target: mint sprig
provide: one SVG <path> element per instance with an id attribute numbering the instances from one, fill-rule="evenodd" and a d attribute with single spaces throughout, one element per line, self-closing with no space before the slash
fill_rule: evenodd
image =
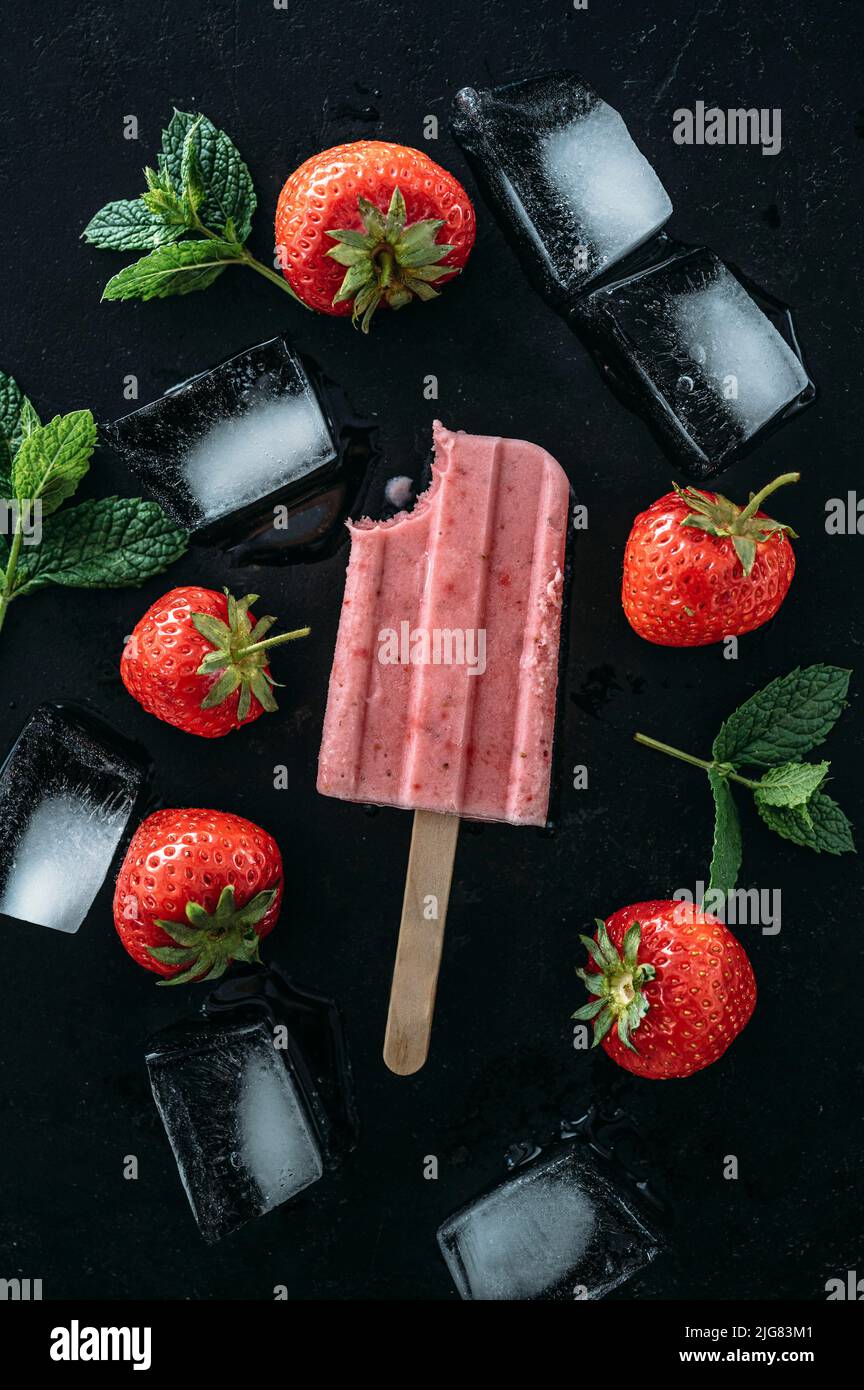
<path id="1" fill-rule="evenodd" d="M 73 495 L 88 470 L 96 439 L 96 426 L 90 410 L 76 410 L 42 425 L 34 408 L 11 377 L 0 371 L 0 499 L 19 503 L 12 537 L 0 536 L 0 629 L 12 602 L 50 584 L 82 588 L 122 587 L 139 584 L 164 570 L 186 550 L 187 534 L 175 528 L 155 501 L 114 497 L 91 500 L 60 510 Z M 42 531 L 38 544 L 25 543 L 25 529 L 35 502 L 41 507 Z"/>
<path id="2" fill-rule="evenodd" d="M 81 235 L 92 245 L 109 250 L 143 250 L 149 253 L 111 278 L 103 291 L 103 300 L 151 299 L 191 293 L 209 287 L 229 265 L 244 265 L 256 271 L 297 300 L 296 295 L 285 278 L 257 260 L 246 247 L 257 200 L 250 172 L 230 138 L 204 115 L 175 111 L 163 137 L 156 169 L 145 169 L 146 189 L 137 200 L 111 202 L 94 216 Z"/>
<path id="3" fill-rule="evenodd" d="M 819 663 L 774 680 L 730 714 L 714 741 L 711 761 L 697 757 L 637 732 L 636 741 L 703 770 L 708 777 L 715 803 L 715 822 L 709 887 L 727 893 L 735 887 L 742 860 L 741 828 L 731 784 L 741 785 L 752 793 L 759 816 L 771 830 L 794 843 L 820 853 L 838 854 L 855 851 L 851 827 L 841 808 L 823 790 L 830 762 L 804 762 L 801 757 L 823 742 L 845 706 L 851 671 Z M 766 769 L 759 778 L 746 777 L 738 769 L 749 766 Z"/>

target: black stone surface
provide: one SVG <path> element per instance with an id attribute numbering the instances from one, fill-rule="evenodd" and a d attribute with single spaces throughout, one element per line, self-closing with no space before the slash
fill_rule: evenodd
<path id="1" fill-rule="evenodd" d="M 861 1266 L 860 872 L 856 860 L 819 858 L 772 836 L 746 806 L 743 885 L 783 889 L 783 926 L 776 937 L 742 929 L 760 987 L 755 1018 L 721 1063 L 682 1083 L 640 1083 L 599 1054 L 574 1053 L 569 1015 L 582 1002 L 577 935 L 597 915 L 707 877 L 712 807 L 702 777 L 632 744 L 635 728 L 705 752 L 722 718 L 751 691 L 799 662 L 862 666 L 858 589 L 864 539 L 825 535 L 825 501 L 861 486 L 861 298 L 853 262 L 860 249 L 861 20 L 854 7 L 669 0 L 662 5 L 544 3 L 349 4 L 336 0 L 301 7 L 180 0 L 159 8 L 83 2 L 73 7 L 23 7 L 6 17 L 2 54 L 3 364 L 47 415 L 87 405 L 103 420 L 124 414 L 124 376 L 137 375 L 141 402 L 242 348 L 287 330 L 380 424 L 388 473 L 420 473 L 435 413 L 452 427 L 531 438 L 559 457 L 591 519 L 577 546 L 565 727 L 569 763 L 589 766 L 588 790 L 565 789 L 557 837 L 493 826 L 460 837 L 431 1060 L 415 1079 L 391 1077 L 380 1055 L 411 817 L 321 799 L 314 790 L 315 764 L 347 552 L 311 568 L 233 572 L 215 551 L 190 556 L 139 592 L 46 591 L 12 608 L 0 641 L 0 747 L 40 700 L 85 699 L 151 751 L 165 804 L 225 807 L 262 823 L 281 843 L 288 877 L 284 915 L 266 950 L 296 978 L 340 1000 L 348 1027 L 363 1129 L 358 1150 L 333 1181 L 209 1249 L 197 1236 L 149 1090 L 143 1057 L 145 1037 L 199 1006 L 193 989 L 162 990 L 122 952 L 111 925 L 108 888 L 76 937 L 23 926 L 3 931 L 0 1275 L 42 1278 L 45 1298 L 270 1299 L 279 1283 L 296 1299 L 457 1299 L 434 1241 L 438 1224 L 499 1174 L 505 1148 L 597 1103 L 621 1107 L 639 1122 L 646 1167 L 674 1212 L 668 1251 L 614 1298 L 823 1299 L 825 1281 Z M 230 132 L 251 167 L 260 200 L 251 245 L 267 259 L 276 197 L 285 177 L 313 151 L 347 140 L 380 136 L 420 145 L 473 186 L 445 123 L 452 92 L 468 83 L 490 85 L 552 66 L 575 66 L 623 115 L 675 201 L 677 236 L 711 246 L 796 307 L 804 349 L 822 401 L 722 479 L 735 498 L 790 467 L 804 474 L 776 511 L 799 531 L 797 579 L 777 620 L 741 642 L 739 656 L 652 648 L 631 633 L 618 602 L 622 550 L 634 514 L 669 487 L 670 470 L 646 429 L 605 391 L 585 351 L 532 290 L 482 207 L 478 244 L 465 274 L 434 304 L 380 319 L 366 341 L 344 321 L 311 316 L 255 275 L 232 269 L 207 293 L 145 305 L 98 303 L 103 283 L 129 258 L 86 247 L 78 234 L 103 202 L 137 193 L 173 106 L 201 110 Z M 124 636 L 163 589 L 183 581 L 255 589 L 289 623 L 310 622 L 314 636 L 275 658 L 282 710 L 218 744 L 203 744 L 151 719 L 126 695 L 117 671 Z M 672 112 L 697 101 L 782 109 L 783 151 L 673 145 Z M 856 819 L 861 757 L 859 669 L 848 709 L 827 746 L 836 797 Z M 123 471 L 98 458 L 81 495 L 135 490 Z M 274 765 L 289 767 L 289 790 L 273 790 Z M 123 139 L 125 115 L 138 116 L 140 140 Z M 440 120 L 438 143 L 422 138 L 427 114 Z M 721 1177 L 727 1154 L 739 1158 L 738 1182 Z M 124 1156 L 138 1157 L 138 1181 L 123 1180 Z M 423 1179 L 425 1156 L 439 1158 L 438 1180 Z M 428 374 L 439 380 L 438 402 L 423 398 Z"/>

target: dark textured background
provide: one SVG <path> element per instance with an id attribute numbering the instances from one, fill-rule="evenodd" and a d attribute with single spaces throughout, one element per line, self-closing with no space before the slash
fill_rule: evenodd
<path id="1" fill-rule="evenodd" d="M 783 888 L 784 923 L 777 938 L 743 929 L 761 992 L 754 1020 L 723 1062 L 684 1083 L 639 1083 L 602 1056 L 573 1053 L 569 1013 L 582 1002 L 577 935 L 598 914 L 706 877 L 711 829 L 710 794 L 700 775 L 632 744 L 636 727 L 705 752 L 723 716 L 747 694 L 800 661 L 861 665 L 857 589 L 864 539 L 825 536 L 824 500 L 861 484 L 860 300 L 851 265 L 860 248 L 860 74 L 851 69 L 861 36 L 852 4 L 603 3 L 575 13 L 568 3 L 374 4 L 329 0 L 280 12 L 267 0 L 110 6 L 86 1 L 74 7 L 19 6 L 5 19 L 2 90 L 3 333 L 0 357 L 45 415 L 88 405 L 104 420 L 125 413 L 123 375 L 138 375 L 141 401 L 243 347 L 287 329 L 379 420 L 390 473 L 419 471 L 435 407 L 421 396 L 426 373 L 440 377 L 438 412 L 449 426 L 532 438 L 561 459 L 591 520 L 577 547 L 565 738 L 567 761 L 590 766 L 590 790 L 566 790 L 558 837 L 497 826 L 461 835 L 431 1060 L 419 1077 L 401 1081 L 384 1070 L 380 1049 L 410 829 L 408 814 L 364 811 L 316 796 L 315 762 L 347 553 L 307 570 L 232 574 L 215 552 L 188 555 L 169 580 L 253 587 L 290 622 L 311 622 L 313 639 L 277 657 L 283 711 L 222 743 L 202 745 L 146 716 L 122 689 L 117 666 L 124 634 L 168 582 L 111 594 L 51 590 L 13 607 L 0 643 L 0 744 L 6 745 L 38 699 L 84 698 L 150 748 L 165 804 L 222 805 L 263 823 L 282 844 L 288 879 L 285 910 L 268 952 L 301 980 L 337 996 L 348 1020 L 363 1127 L 362 1143 L 346 1172 L 210 1250 L 198 1237 L 146 1084 L 143 1038 L 198 1004 L 195 991 L 161 991 L 119 948 L 105 891 L 78 936 L 8 926 L 3 933 L 0 1276 L 42 1277 L 45 1298 L 266 1298 L 283 1282 L 293 1298 L 456 1298 L 433 1238 L 438 1222 L 498 1173 L 505 1146 L 595 1102 L 622 1105 L 642 1126 L 646 1167 L 673 1207 L 672 1249 L 619 1297 L 726 1299 L 823 1298 L 825 1279 L 862 1265 L 859 1177 L 861 1125 L 860 896 L 857 860 L 818 858 L 770 835 L 746 807 L 744 884 Z M 823 400 L 722 480 L 734 497 L 793 466 L 805 477 L 776 510 L 801 532 L 794 590 L 775 623 L 741 642 L 740 655 L 652 648 L 629 631 L 617 598 L 622 549 L 633 515 L 668 486 L 671 470 L 644 429 L 606 393 L 579 344 L 531 292 L 482 204 L 479 241 L 467 272 L 436 304 L 378 320 L 368 342 L 341 320 L 311 317 L 254 275 L 231 270 L 206 294 L 147 305 L 99 305 L 102 284 L 127 258 L 85 247 L 78 233 L 106 200 L 136 194 L 173 105 L 202 110 L 231 133 L 252 169 L 260 201 L 251 245 L 266 260 L 276 196 L 288 172 L 319 147 L 375 135 L 420 144 L 474 187 L 443 120 L 455 88 L 506 80 L 556 64 L 579 68 L 623 114 L 674 199 L 674 233 L 708 243 L 797 307 L 803 343 Z M 752 148 L 673 146 L 672 112 L 693 102 L 783 108 L 783 153 L 772 159 Z M 858 674 L 849 709 L 828 744 L 837 799 L 856 818 L 855 754 L 861 751 Z M 134 490 L 120 469 L 98 458 L 87 490 Z M 438 144 L 423 145 L 424 114 L 442 120 Z M 272 766 L 289 765 L 291 790 L 272 790 Z M 722 1157 L 739 1156 L 740 1181 L 721 1179 Z M 123 1155 L 139 1156 L 140 1180 L 122 1180 Z M 422 1180 L 425 1154 L 440 1157 L 439 1181 Z M 141 122 L 137 144 L 121 137 L 127 113 Z"/>

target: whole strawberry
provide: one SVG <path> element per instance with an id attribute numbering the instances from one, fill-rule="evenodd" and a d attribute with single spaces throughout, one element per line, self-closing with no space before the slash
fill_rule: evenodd
<path id="1" fill-rule="evenodd" d="M 117 878 L 113 906 L 115 927 L 127 952 L 143 967 L 166 977 L 160 985 L 219 978 L 231 961 L 259 961 L 258 942 L 276 926 L 284 886 L 281 853 L 272 837 L 252 822 L 233 814 L 203 809 L 167 809 L 152 814 L 140 826 L 133 837 Z"/>
<path id="2" fill-rule="evenodd" d="M 265 639 L 265 635 L 277 620 L 270 615 L 257 620 L 248 611 L 257 598 L 255 594 L 236 600 L 230 593 L 188 586 L 171 590 L 148 609 L 127 640 L 120 663 L 121 677 L 128 691 L 149 713 L 187 732 L 210 738 L 220 737 L 276 708 L 266 651 L 273 646 L 308 635 L 309 627 Z"/>
<path id="3" fill-rule="evenodd" d="M 598 919 L 595 938 L 581 937 L 591 957 L 587 970 L 576 971 L 595 998 L 572 1016 L 578 1020 L 594 1019 L 594 1045 L 601 1044 L 610 1057 L 628 1071 L 653 1080 L 686 1077 L 718 1060 L 750 1019 L 755 1005 L 756 987 L 752 968 L 743 947 L 720 920 L 687 902 L 662 900 L 639 903 L 616 912 L 604 923 Z"/>
<path id="4" fill-rule="evenodd" d="M 475 237 L 475 213 L 471 202 L 458 180 L 420 151 L 400 145 L 376 141 L 362 141 L 338 146 L 311 157 L 287 179 L 279 198 L 274 226 L 284 274 L 295 294 L 312 309 L 332 315 L 348 315 L 367 332 L 376 309 L 383 303 L 397 310 L 416 298 L 427 301 L 438 295 L 433 285 L 456 274 L 468 259 Z"/>
<path id="5" fill-rule="evenodd" d="M 788 591 L 796 567 L 790 538 L 797 533 L 757 510 L 765 498 L 777 488 L 800 477 L 796 472 L 777 478 L 741 508 L 719 494 L 679 487 L 657 500 L 635 519 L 625 550 L 621 603 L 631 627 L 644 639 L 665 646 L 700 646 L 754 630 L 776 615 Z"/>

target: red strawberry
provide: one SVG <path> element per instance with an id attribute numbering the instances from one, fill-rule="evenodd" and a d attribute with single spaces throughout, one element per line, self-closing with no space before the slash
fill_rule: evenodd
<path id="1" fill-rule="evenodd" d="M 458 180 L 420 151 L 400 145 L 376 141 L 362 141 L 338 146 L 311 157 L 288 178 L 279 197 L 274 227 L 284 275 L 299 298 L 314 310 L 333 315 L 348 315 L 367 332 L 374 312 L 382 302 L 399 309 L 416 297 L 425 301 L 438 295 L 432 284 L 453 277 L 468 259 L 475 237 L 475 213 L 471 202 Z"/>
<path id="2" fill-rule="evenodd" d="M 598 919 L 595 938 L 581 937 L 591 957 L 587 970 L 576 971 L 595 999 L 572 1016 L 578 1020 L 594 1019 L 594 1040 L 622 1067 L 645 1078 L 662 1079 L 688 1076 L 718 1060 L 749 1020 L 755 1007 L 756 985 L 749 959 L 740 943 L 719 919 L 686 902 L 664 900 L 639 903 L 616 912 L 604 923 Z"/>
<path id="3" fill-rule="evenodd" d="M 258 941 L 272 931 L 279 914 L 283 888 L 282 858 L 276 842 L 256 824 L 236 815 L 212 810 L 168 809 L 151 814 L 136 831 L 118 875 L 113 906 L 115 927 L 127 952 L 143 967 L 169 978 L 158 983 L 178 983 L 219 977 L 231 961 L 258 961 Z"/>
<path id="4" fill-rule="evenodd" d="M 193 586 L 171 589 L 146 612 L 127 641 L 121 660 L 120 673 L 127 690 L 149 713 L 185 731 L 209 738 L 220 737 L 277 708 L 271 689 L 273 685 L 265 652 L 272 646 L 308 635 L 308 627 L 263 640 L 276 619 L 268 615 L 258 620 L 247 611 L 258 597 L 251 594 L 238 601 L 231 595 Z"/>
<path id="5" fill-rule="evenodd" d="M 778 487 L 800 478 L 797 473 L 782 475 L 752 498 L 743 510 L 719 494 L 678 488 L 660 498 L 636 518 L 625 549 L 622 600 L 628 622 L 642 638 L 664 646 L 700 646 L 754 630 L 776 615 L 790 586 L 796 563 L 789 537 L 797 533 L 757 510 L 763 500 Z"/>

